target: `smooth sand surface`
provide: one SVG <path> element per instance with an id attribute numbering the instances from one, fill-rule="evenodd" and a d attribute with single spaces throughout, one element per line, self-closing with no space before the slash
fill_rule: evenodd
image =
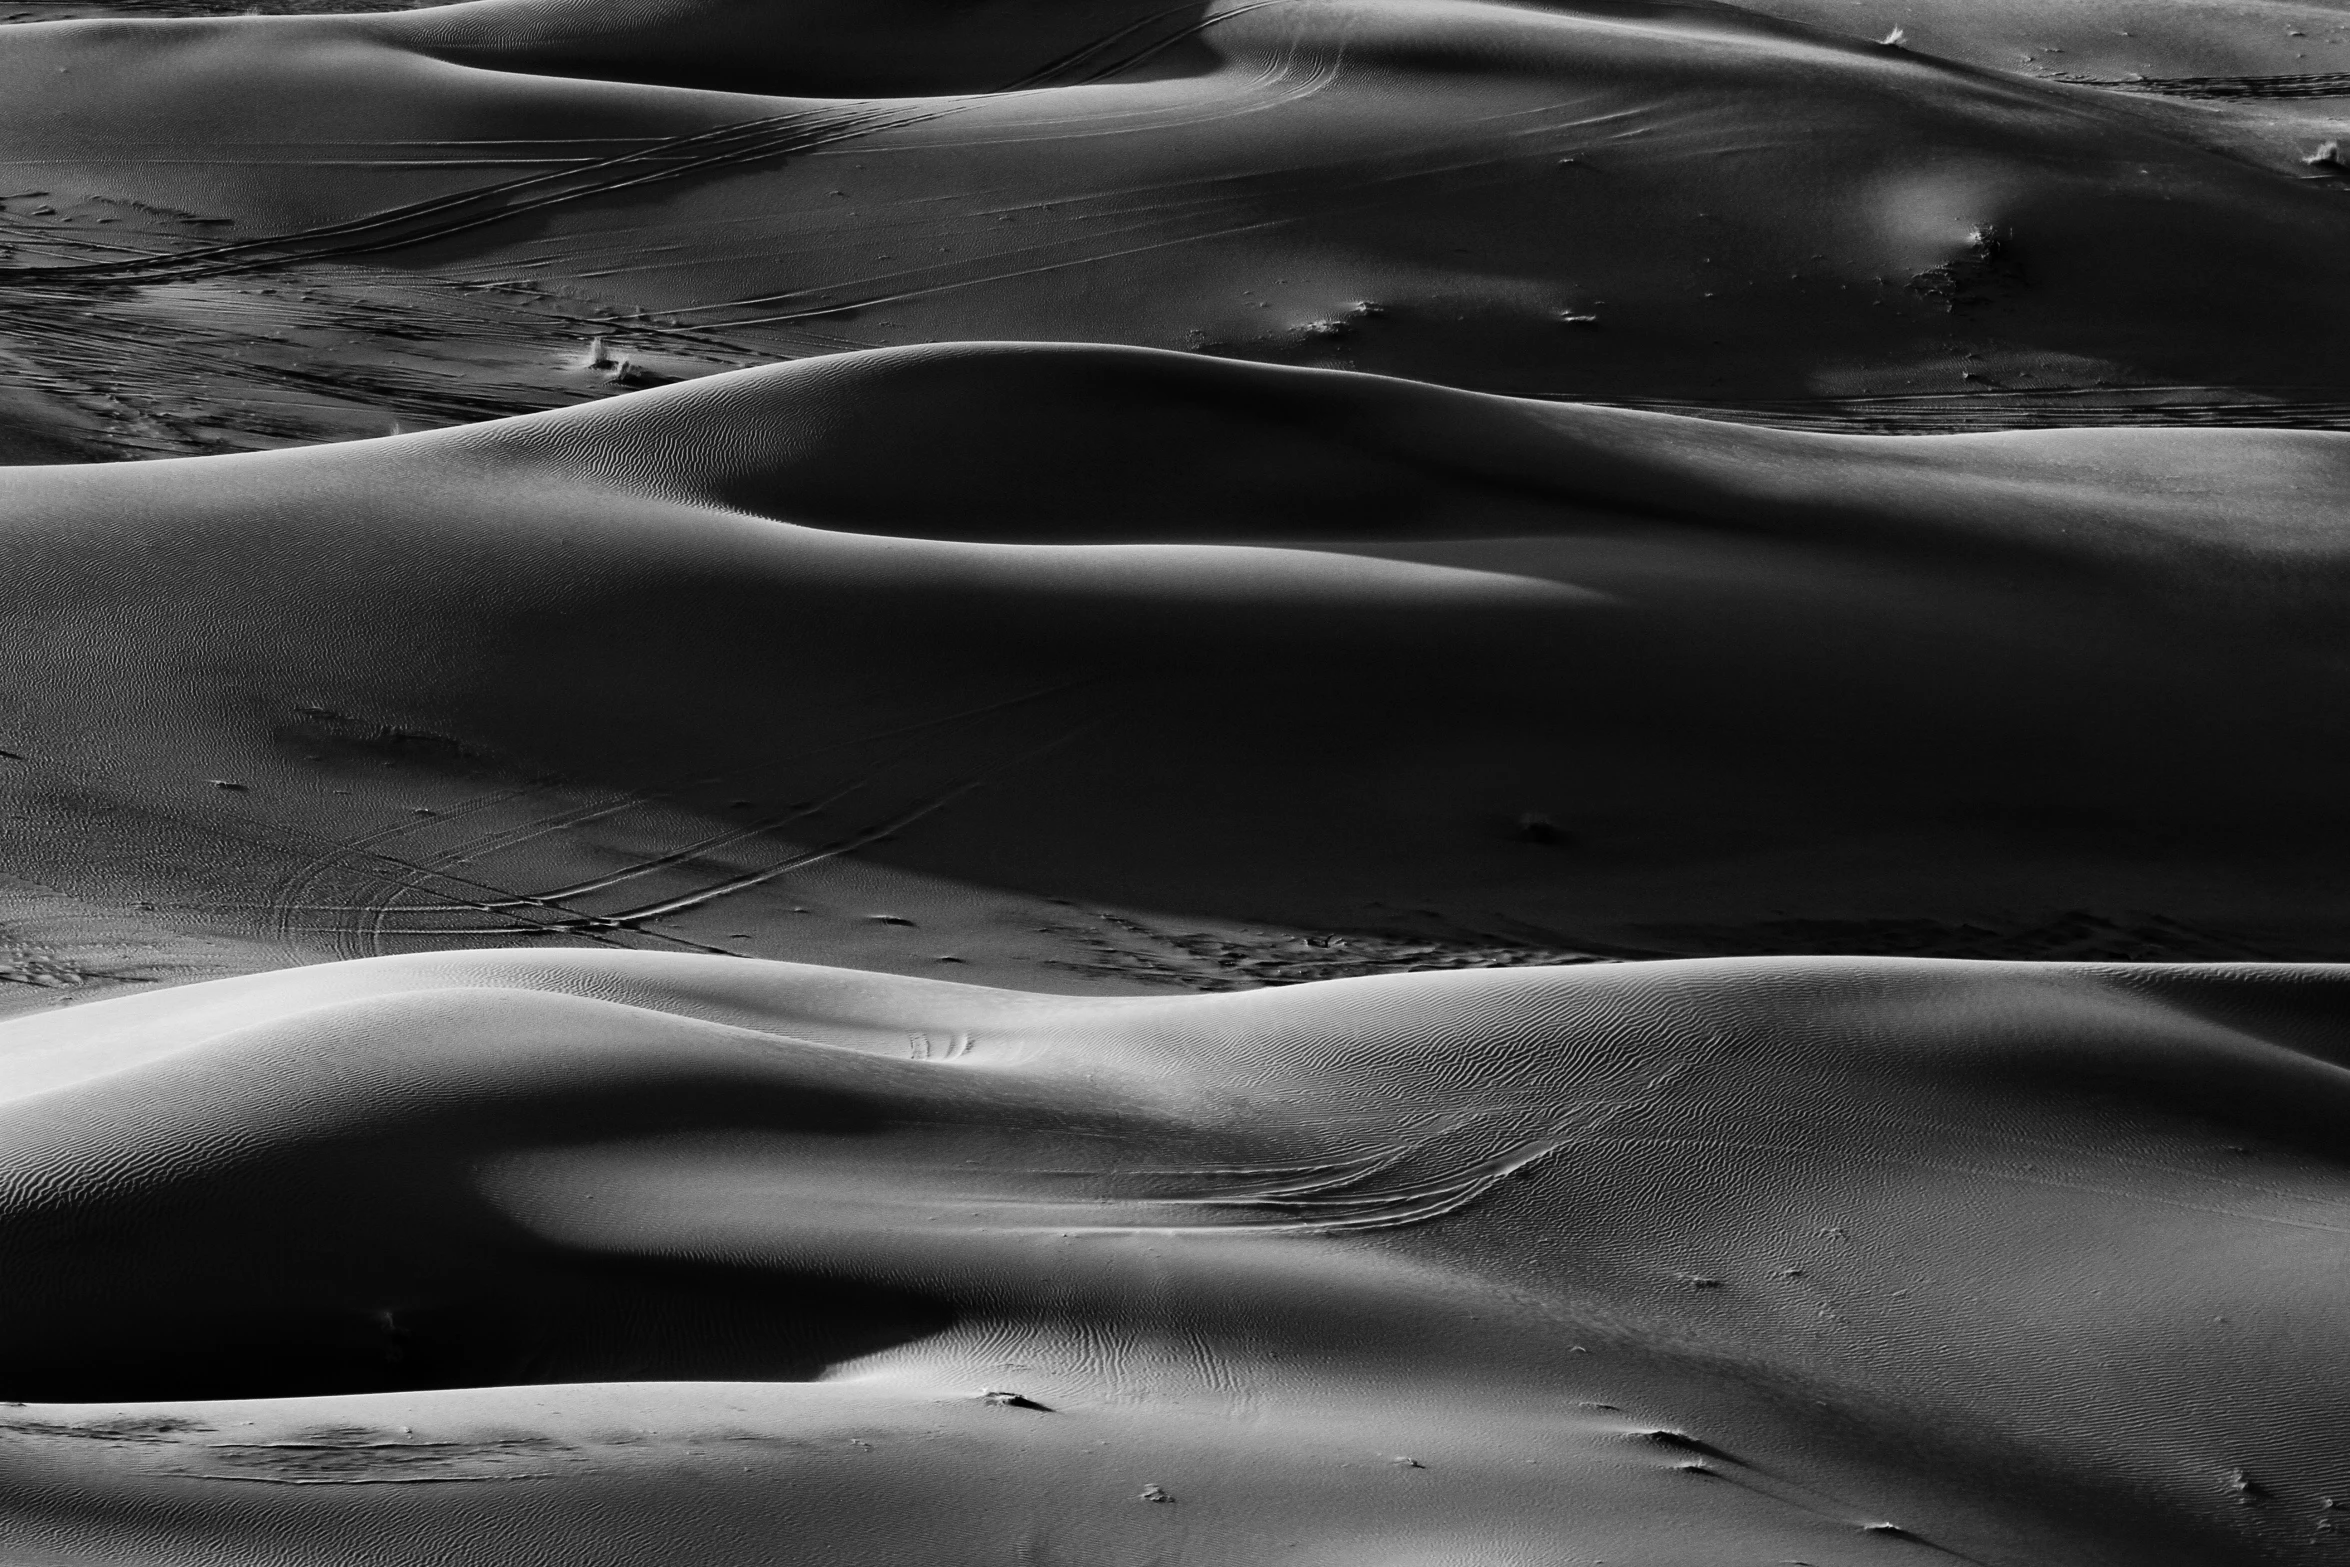
<path id="1" fill-rule="evenodd" d="M 14 586 L 0 777 L 13 821 L 21 1005 L 59 990 L 441 946 L 537 940 L 767 955 L 1059 989 L 1245 975 L 1247 929 L 1360 932 L 1400 968 L 1471 957 L 1838 950 L 2020 956 L 2319 957 L 2342 950 L 2344 682 L 2331 639 L 2345 596 L 2338 513 L 2350 438 L 2340 433 L 2089 431 L 1918 438 L 1832 436 L 1496 398 L 1379 378 L 1112 348 L 965 345 L 816 359 L 509 422 L 292 452 L 9 472 L 0 569 Z"/>
<path id="2" fill-rule="evenodd" d="M 0 1024 L 10 1354 L 0 1426 L 12 1554 L 37 1562 L 1065 1562 L 2193 1564 L 2332 1561 L 2337 1520 L 2346 983 L 2338 969 L 1765 959 L 1345 980 L 1228 996 L 1084 1000 L 811 967 L 671 954 L 499 952 L 369 960 L 232 980 Z"/>

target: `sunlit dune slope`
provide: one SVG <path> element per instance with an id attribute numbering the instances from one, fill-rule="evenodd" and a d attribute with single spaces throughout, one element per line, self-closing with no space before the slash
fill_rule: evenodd
<path id="1" fill-rule="evenodd" d="M 328 1562 L 691 1561 L 847 1563 L 926 1556 L 958 1561 L 1457 1563 L 2171 1564 L 2330 1561 L 2339 1469 L 2345 1001 L 2340 971 L 1761 959 L 1362 979 L 1235 996 L 1082 1000 L 791 965 L 675 955 L 498 952 L 373 960 L 226 981 L 0 1024 L 4 1338 L 0 1454 L 11 1547 L 35 1561 Z"/>
<path id="2" fill-rule="evenodd" d="M 519 420 L 289 453 L 9 472 L 0 566 L 12 588 L 0 775 L 11 815 L 16 997 L 128 979 L 522 938 L 784 956 L 1052 987 L 1212 978 L 1232 953 L 1182 943 L 1251 922 L 1553 952 L 1883 951 L 2050 955 L 1979 938 L 2072 915 L 2170 920 L 2153 956 L 2334 952 L 2343 855 L 2340 505 L 2350 438 L 2324 433 L 2107 431 L 1909 439 L 1799 434 L 1127 349 L 985 345 L 836 356 Z"/>
<path id="3" fill-rule="evenodd" d="M 29 375 L 8 411 L 24 460 L 46 439 L 163 453 L 474 419 L 605 391 L 588 339 L 601 335 L 639 382 L 857 347 L 972 338 L 1098 340 L 1395 374 L 1512 393 L 1705 402 L 1924 393 L 2002 399 L 2070 387 L 2093 406 L 2136 387 L 2194 404 L 2340 399 L 2345 310 L 2338 261 L 2350 224 L 2338 170 L 2280 131 L 2243 140 L 2139 97 L 2058 86 L 1721 5 L 1284 0 L 1199 7 L 1088 3 L 955 7 L 486 0 L 388 15 L 35 23 L 0 32 L 9 330 Z"/>

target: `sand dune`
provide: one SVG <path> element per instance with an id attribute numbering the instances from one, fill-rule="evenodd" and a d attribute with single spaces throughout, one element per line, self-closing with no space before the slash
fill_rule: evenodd
<path id="1" fill-rule="evenodd" d="M 1080 1000 L 790 965 L 676 955 L 494 952 L 336 964 L 109 1002 L 3 1025 L 11 1351 L 0 1428 L 14 1548 L 40 1560 L 315 1561 L 774 1561 L 965 1560 L 1430 1562 L 2213 1563 L 2331 1560 L 2337 1445 L 2343 980 L 2336 970 L 1759 960 L 1363 979 L 1212 998 Z"/>
<path id="2" fill-rule="evenodd" d="M 2336 1560 L 2350 1504 L 2340 1421 L 2350 872 L 2346 349 L 2350 12 L 2316 0 L 1200 0 L 359 0 L 21 0 L 0 33 L 0 1558 L 25 1567 L 1273 1567 L 2241 1567 Z"/>
<path id="3" fill-rule="evenodd" d="M 0 778 L 16 821 L 21 997 L 42 1000 L 44 974 L 93 983 L 517 939 L 764 954 L 1056 988 L 1217 978 L 1260 932 L 1359 932 L 1403 965 L 1617 953 L 1824 950 L 2145 955 L 2144 916 L 2164 916 L 2154 956 L 2322 956 L 2340 950 L 2340 729 L 2338 504 L 2350 439 L 2333 433 L 2093 431 L 1915 439 L 1811 435 L 1124 349 L 976 345 L 825 358 L 514 421 L 306 451 L 9 473 L 6 574 L 19 585 Z M 2119 945 L 1970 946 L 2084 912 L 2107 920 Z"/>
<path id="4" fill-rule="evenodd" d="M 2181 100 L 2052 84 L 1872 41 L 1832 6 L 1791 22 L 1717 4 L 1097 3 L 938 8 L 481 0 L 384 15 L 48 22 L 12 28 L 0 67 L 12 347 L 27 376 L 10 417 L 22 461 L 69 449 L 188 452 L 461 421 L 551 406 L 612 390 L 588 346 L 599 335 L 641 383 L 844 349 L 958 339 L 1093 340 L 1385 373 L 1520 394 L 1718 404 L 1926 395 L 2024 407 L 2319 405 L 2340 421 L 2343 303 L 2334 282 L 2346 219 L 2335 164 L 2307 164 L 2320 128 L 2213 116 Z M 2189 53 L 2215 24 L 2190 13 L 2172 42 Z M 2212 60 L 2226 72 L 2278 65 L 2255 50 Z"/>

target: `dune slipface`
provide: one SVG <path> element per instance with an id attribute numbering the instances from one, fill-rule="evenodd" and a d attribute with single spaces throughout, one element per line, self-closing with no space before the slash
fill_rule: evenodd
<path id="1" fill-rule="evenodd" d="M 2323 125 L 2230 110 L 2142 86 L 2152 72 L 2296 71 L 2330 91 L 2304 40 L 2320 8 L 2280 6 L 2260 45 L 2217 11 L 2167 7 L 2149 45 L 2097 5 L 1902 12 L 1941 52 L 1893 44 L 1876 10 L 1668 3 L 1026 3 L 958 8 L 716 0 L 481 0 L 396 14 L 60 21 L 13 29 L 0 59 L 0 137 L 8 149 L 7 349 L 27 371 L 5 410 L 20 461 L 67 451 L 195 452 L 477 419 L 781 357 L 951 339 L 1095 340 L 1386 373 L 1516 394 L 1688 402 L 1860 422 L 2119 416 L 2340 421 L 2345 210 Z"/>
<path id="2" fill-rule="evenodd" d="M 365 960 L 207 984 L 3 1024 L 7 1343 L 0 1428 L 11 1549 L 50 1562 L 774 1561 L 1409 1562 L 2213 1563 L 2332 1560 L 2339 1456 L 2344 980 L 2336 969 L 1762 959 L 1368 978 L 1217 997 L 1076 999 L 794 965 L 679 955 L 504 952 Z"/>

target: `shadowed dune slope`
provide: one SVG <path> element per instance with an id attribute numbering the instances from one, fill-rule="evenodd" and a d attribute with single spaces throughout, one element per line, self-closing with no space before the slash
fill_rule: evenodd
<path id="1" fill-rule="evenodd" d="M 2328 1561 L 2339 1468 L 2347 1011 L 2341 970 L 1772 959 L 1359 979 L 1233 996 L 1081 1000 L 795 965 L 675 955 L 504 951 L 369 960 L 230 980 L 0 1024 L 0 1292 L 5 1318 L 0 1446 L 13 1547 L 43 1561 L 251 1562 L 638 1561 L 648 1547 L 710 1563 L 897 1559 L 1222 1563 L 1278 1550 L 1302 1562 L 1466 1564 L 1971 1561 L 1989 1567 Z"/>
<path id="2" fill-rule="evenodd" d="M 1556 6 L 1327 0 L 1164 6 L 1137 0 L 869 6 L 741 0 L 480 0 L 398 14 L 41 22 L 0 33 L 0 132 L 16 171 L 4 205 L 13 352 L 28 369 L 19 444 L 70 438 L 153 452 L 302 438 L 337 398 L 353 431 L 443 423 L 593 395 L 590 336 L 623 350 L 640 382 L 841 349 L 960 339 L 1088 339 L 1400 375 L 1517 394 L 1713 401 L 1917 394 L 2006 398 L 2068 387 L 2095 404 L 2147 386 L 2201 403 L 2332 398 L 2346 318 L 2337 265 L 2350 220 L 2332 165 L 2305 166 L 2301 143 L 2175 113 L 2149 99 L 2057 86 L 1726 6 L 1603 0 Z"/>
<path id="3" fill-rule="evenodd" d="M 13 593 L 0 769 L 15 827 L 16 990 L 521 938 L 813 958 L 1065 988 L 1203 920 L 1517 944 L 1534 952 L 1822 950 L 1774 920 L 2043 922 L 2072 912 L 2163 915 L 2274 956 L 2335 951 L 2343 855 L 2340 501 L 2350 440 L 2330 433 L 2109 431 L 1899 439 L 1798 434 L 1126 349 L 993 345 L 835 356 L 503 423 L 297 452 L 9 473 L 0 549 Z"/>

